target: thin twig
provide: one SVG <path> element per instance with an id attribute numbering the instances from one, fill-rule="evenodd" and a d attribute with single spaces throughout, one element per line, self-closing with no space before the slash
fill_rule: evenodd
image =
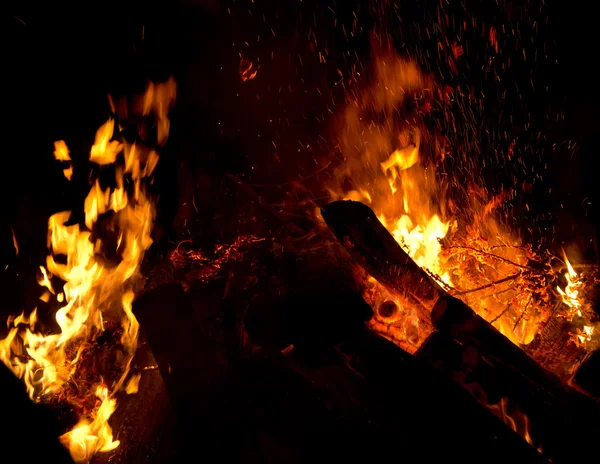
<path id="1" fill-rule="evenodd" d="M 454 293 L 454 296 L 457 296 L 475 292 L 506 282 L 517 278 L 524 273 L 520 272 L 519 273 L 513 274 L 504 278 L 481 286 L 476 288 L 459 292 Z"/>
<path id="2" fill-rule="evenodd" d="M 501 256 L 481 250 L 468 246 L 451 246 L 447 249 L 468 249 L 487 256 L 492 257 L 507 263 L 526 270 L 531 270 L 531 268 L 527 266 L 521 265 Z"/>
<path id="3" fill-rule="evenodd" d="M 511 290 L 513 288 L 509 286 L 510 287 L 508 287 L 504 289 L 487 295 L 480 297 L 483 301 L 484 300 L 490 297 L 493 297 L 497 299 L 497 296 L 501 294 Z"/>
<path id="4" fill-rule="evenodd" d="M 489 323 L 492 324 L 493 324 L 499 319 L 508 311 L 511 306 L 511 303 L 509 303 L 503 311 Z"/>
<path id="5" fill-rule="evenodd" d="M 530 303 L 531 303 L 533 297 L 533 293 L 530 297 L 521 314 L 515 323 L 513 327 L 513 331 L 517 329 L 516 328 L 524 316 Z"/>

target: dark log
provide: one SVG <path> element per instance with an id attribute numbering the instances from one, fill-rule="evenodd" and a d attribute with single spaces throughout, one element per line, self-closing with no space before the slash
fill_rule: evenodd
<path id="1" fill-rule="evenodd" d="M 378 219 L 372 210 L 361 202 L 347 200 L 331 202 L 321 209 L 322 216 L 329 227 L 354 259 L 371 275 L 391 290 L 403 295 L 407 299 L 430 312 L 439 298 L 447 293 L 422 269 L 412 260 Z"/>
<path id="2" fill-rule="evenodd" d="M 505 397 L 518 407 L 533 400 L 533 411 L 541 411 L 538 417 L 547 418 L 549 423 L 562 417 L 577 418 L 584 423 L 590 423 L 591 412 L 597 416 L 600 412 L 598 405 L 588 397 L 567 386 L 557 376 L 542 368 L 539 364 L 461 301 L 451 296 L 412 261 L 376 217 L 370 208 L 358 202 L 338 201 L 324 207 L 322 213 L 327 224 L 358 264 L 390 290 L 405 294 L 410 302 L 416 302 L 427 314 L 432 324 L 442 334 L 433 334 L 415 355 L 441 368 L 453 379 L 459 381 L 465 389 L 470 390 L 473 379 L 467 378 L 475 370 L 487 373 L 474 378 L 478 385 L 485 385 L 484 393 L 499 400 Z M 435 350 L 428 347 L 440 337 L 447 339 L 447 345 L 456 345 L 456 360 L 451 358 L 452 350 Z M 556 446 L 557 436 L 551 434 L 549 439 L 543 439 L 542 445 Z M 566 449 L 559 446 L 554 455 L 565 461 Z"/>
<path id="3" fill-rule="evenodd" d="M 507 427 L 494 415 L 475 401 L 470 395 L 443 373 L 366 329 L 359 335 L 340 345 L 338 349 L 350 368 L 365 380 L 366 386 L 364 404 L 366 410 L 378 414 L 384 414 L 387 420 L 378 419 L 390 430 L 380 430 L 383 443 L 401 443 L 400 436 L 412 437 L 401 445 L 404 449 L 419 449 L 423 454 L 423 462 L 450 462 L 456 459 L 462 462 L 508 462 L 517 456 L 524 462 L 547 462 L 545 458 Z M 418 439 L 414 430 L 428 430 L 424 437 Z M 429 446 L 424 443 L 435 443 L 437 446 Z"/>
<path id="4" fill-rule="evenodd" d="M 549 456 L 554 462 L 574 462 L 583 459 L 587 450 L 581 449 L 573 450 L 572 441 L 585 442 L 600 433 L 596 418 L 600 415 L 600 405 L 590 398 L 564 383 L 554 374 L 547 371 L 461 301 L 452 297 L 442 297 L 432 312 L 432 321 L 437 330 L 417 352 L 417 357 L 427 360 L 462 384 L 467 389 L 472 389 L 473 383 L 484 392 L 489 403 L 496 403 L 502 398 L 508 398 L 510 403 L 526 414 L 531 422 L 533 438 L 541 445 L 545 455 Z"/>
<path id="5" fill-rule="evenodd" d="M 144 337 L 142 335 L 136 355 L 132 363 L 131 374 L 140 374 L 139 388 L 137 393 L 131 395 L 123 393 L 118 396 L 118 406 L 110 420 L 113 431 L 113 436 L 121 442 L 116 450 L 106 453 L 99 453 L 92 459 L 92 464 L 99 464 L 110 463 L 137 464 L 169 462 L 174 454 L 174 423 L 173 410 L 161 375 L 158 369 L 155 358 Z"/>
<path id="6" fill-rule="evenodd" d="M 294 349 L 284 355 L 277 350 L 256 349 L 256 345 L 229 345 L 240 338 L 235 325 L 221 322 L 218 314 L 214 317 L 194 317 L 193 299 L 175 285 L 156 288 L 136 302 L 135 311 L 153 346 L 158 363 L 170 362 L 171 370 L 160 368 L 166 373 L 165 382 L 177 414 L 177 455 L 174 460 L 184 461 L 190 451 L 235 462 L 300 462 L 348 459 L 386 461 L 417 452 L 424 462 L 459 460 L 464 463 L 480 463 L 483 455 L 491 463 L 503 464 L 516 455 L 530 463 L 545 462 L 540 455 L 459 387 L 422 362 L 362 327 L 341 330 L 333 341 L 342 341 L 340 348 L 318 351 L 321 363 L 309 362 Z M 333 295 L 319 306 L 317 297 L 311 302 L 313 315 L 330 308 Z M 249 299 L 235 300 L 237 317 L 242 317 Z M 209 305 L 208 300 L 197 297 L 198 305 Z M 203 314 L 215 314 L 214 308 L 205 308 Z M 336 316 L 343 319 L 343 304 Z"/>
<path id="7" fill-rule="evenodd" d="M 348 200 L 330 203 L 321 209 L 322 216 L 330 229 L 357 264 L 378 281 L 398 300 L 403 307 L 415 310 L 423 333 L 427 334 L 431 332 L 430 312 L 438 299 L 447 293 L 411 259 L 377 218 L 371 209 L 362 203 Z"/>
<path id="8" fill-rule="evenodd" d="M 463 302 L 455 297 L 445 296 L 437 302 L 431 314 L 431 318 L 435 328 L 462 343 L 476 348 L 487 356 L 497 359 L 499 363 L 505 364 L 506 368 L 527 375 L 532 381 L 542 384 L 548 384 L 557 385 L 563 388 L 563 384 L 556 375 L 542 368 L 535 360 L 530 357 L 519 347 L 511 342 L 494 327 L 478 315 L 468 306 Z"/>
<path id="9" fill-rule="evenodd" d="M 598 398 L 600 398 L 600 351 L 594 351 L 584 361 L 578 370 L 574 378 L 575 383 L 586 391 Z"/>

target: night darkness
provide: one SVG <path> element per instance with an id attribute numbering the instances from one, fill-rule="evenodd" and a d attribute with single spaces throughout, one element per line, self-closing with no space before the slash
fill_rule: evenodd
<path id="1" fill-rule="evenodd" d="M 598 53 L 597 20 L 590 7 L 571 2 L 523 0 L 443 2 L 412 0 L 405 2 L 355 0 L 253 1 L 198 0 L 107 2 L 98 3 L 14 2 L 1 46 L 4 82 L 3 166 L 1 171 L 0 282 L 3 298 L 0 319 L 35 304 L 35 271 L 46 255 L 47 219 L 56 211 L 79 208 L 88 189 L 87 158 L 95 131 L 109 116 L 108 95 L 130 95 L 143 90 L 147 80 L 164 80 L 173 75 L 179 86 L 169 142 L 161 157 L 153 188 L 159 199 L 155 244 L 148 259 L 157 261 L 181 239 L 192 239 L 196 246 L 209 249 L 236 236 L 235 201 L 223 198 L 223 186 L 230 174 L 255 184 L 278 184 L 306 178 L 322 182 L 313 174 L 340 156 L 332 126 L 347 100 L 340 77 L 367 72 L 374 32 L 387 35 L 399 54 L 411 57 L 448 87 L 459 88 L 482 103 L 473 105 L 475 126 L 461 126 L 458 106 L 459 137 L 492 194 L 506 189 L 515 192 L 505 209 L 510 225 L 526 239 L 558 253 L 564 245 L 576 262 L 597 263 L 600 214 L 596 158 L 600 143 L 600 95 L 596 70 Z M 70 147 L 75 165 L 73 182 L 67 182 L 52 155 L 54 141 L 64 139 Z M 500 49 L 492 60 L 488 39 L 477 34 L 482 23 L 498 27 Z M 449 48 L 454 41 L 466 51 L 454 72 L 439 44 Z M 239 73 L 240 55 L 260 66 L 256 78 L 243 83 Z M 460 33 L 461 25 L 477 17 L 477 26 Z M 19 256 L 14 253 L 12 230 L 18 240 Z M 439 22 L 440 10 L 451 19 Z M 278 202 L 278 189 L 270 200 Z"/>

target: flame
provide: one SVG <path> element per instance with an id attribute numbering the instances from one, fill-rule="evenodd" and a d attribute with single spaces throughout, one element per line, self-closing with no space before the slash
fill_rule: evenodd
<path id="1" fill-rule="evenodd" d="M 482 387 L 476 383 L 467 383 L 461 382 L 463 386 L 468 392 L 472 394 L 475 399 L 499 418 L 515 432 L 519 435 L 539 452 L 542 453 L 542 449 L 541 445 L 537 445 L 531 437 L 531 425 L 528 416 L 516 407 L 509 408 L 509 398 L 503 397 L 496 403 L 491 403 Z M 462 375 L 456 375 L 456 381 L 462 379 Z"/>
<path id="2" fill-rule="evenodd" d="M 348 93 L 349 100 L 344 116 L 340 147 L 345 159 L 337 169 L 327 187 L 332 200 L 350 199 L 366 203 L 412 259 L 448 290 L 463 300 L 516 344 L 528 345 L 539 331 L 544 316 L 536 303 L 539 297 L 529 290 L 531 274 L 526 266 L 533 255 L 501 222 L 497 213 L 507 197 L 503 193 L 489 199 L 483 189 L 477 187 L 474 179 L 462 179 L 452 185 L 453 191 L 460 191 L 460 208 L 450 195 L 451 189 L 443 170 L 448 151 L 448 140 L 437 133 L 427 116 L 432 107 L 443 110 L 446 100 L 447 90 L 421 71 L 414 61 L 399 58 L 395 53 L 383 51 L 375 57 L 373 78 L 361 89 Z M 395 341 L 404 332 L 401 321 L 372 321 L 374 329 Z M 369 300 L 376 309 L 382 300 L 377 299 L 382 292 L 369 290 Z M 417 346 L 424 340 L 418 337 Z"/>
<path id="3" fill-rule="evenodd" d="M 19 248 L 15 233 L 13 228 L 11 227 L 12 238 L 13 242 L 13 248 L 14 246 L 16 256 L 20 255 L 19 254 Z"/>
<path id="4" fill-rule="evenodd" d="M 509 413 L 507 408 L 508 404 L 508 398 L 503 397 L 498 403 L 486 406 L 514 431 L 523 437 L 530 445 L 535 446 L 530 434 L 530 430 L 531 430 L 528 416 L 517 409 L 510 414 Z"/>
<path id="5" fill-rule="evenodd" d="M 571 317 L 576 315 L 581 316 L 581 303 L 579 299 L 579 288 L 581 287 L 582 283 L 577 272 L 573 268 L 565 253 L 564 255 L 564 260 L 567 267 L 567 270 L 564 275 L 566 281 L 566 285 L 564 289 L 557 285 L 557 290 L 561 296 L 562 300 L 571 310 Z"/>
<path id="6" fill-rule="evenodd" d="M 118 447 L 120 443 L 118 440 L 114 441 L 112 435 L 112 430 L 108 422 L 108 420 L 116 408 L 116 400 L 109 397 L 107 388 L 99 386 L 96 390 L 95 395 L 101 401 L 100 405 L 95 413 L 95 417 L 91 422 L 86 419 L 81 419 L 75 427 L 67 433 L 61 436 L 61 443 L 69 449 L 71 455 L 75 462 L 89 462 L 96 452 L 106 452 L 111 451 Z"/>
<path id="7" fill-rule="evenodd" d="M 70 181 L 72 177 L 73 172 L 73 168 L 68 148 L 65 141 L 61 140 L 55 142 L 54 146 L 55 146 L 54 156 L 56 160 L 68 162 L 68 168 L 63 169 L 63 173 L 66 178 Z"/>
<path id="8" fill-rule="evenodd" d="M 137 345 L 139 325 L 132 311 L 134 289 L 145 252 L 152 243 L 151 234 L 155 212 L 154 202 L 145 192 L 143 183 L 152 173 L 158 161 L 158 153 L 151 148 L 114 140 L 115 120 L 110 119 L 98 129 L 89 160 L 99 166 L 114 165 L 115 175 L 114 186 L 103 188 L 99 180 L 93 184 L 84 202 L 85 224 L 71 223 L 71 211 L 59 212 L 50 217 L 48 223 L 48 246 L 50 251 L 45 266 L 40 267 L 41 275 L 38 283 L 47 290 L 46 298 L 56 294 L 55 287 L 58 279 L 65 283 L 55 299 L 60 305 L 54 316 L 60 331 L 47 335 L 37 329 L 37 310 L 8 320 L 9 335 L 0 342 L 0 359 L 23 381 L 31 398 L 39 402 L 49 395 L 62 397 L 82 410 L 82 417 L 75 427 L 61 437 L 61 442 L 68 448 L 75 462 L 88 462 L 95 453 L 113 450 L 120 444 L 114 439 L 108 421 L 117 406 L 116 394 L 124 389 L 130 394 L 138 390 L 135 376 L 124 386 Z M 106 330 L 107 326 L 119 324 L 121 357 L 115 363 L 116 372 L 100 373 L 96 383 L 84 388 L 89 381 L 78 377 L 78 370 L 86 353 L 92 349 L 95 339 Z M 144 115 L 154 114 L 157 131 L 157 145 L 165 144 L 169 129 L 168 112 L 175 99 L 175 83 L 172 79 L 163 84 L 148 84 L 139 111 Z M 55 142 L 54 156 L 57 160 L 70 162 L 69 149 L 64 141 Z M 92 391 L 98 401 L 90 408 L 81 407 L 90 397 Z M 118 258 L 111 260 L 104 257 L 115 253 Z M 125 162 L 118 162 L 121 154 Z"/>
<path id="9" fill-rule="evenodd" d="M 575 341 L 582 346 L 590 345 L 590 350 L 595 348 L 591 343 L 595 333 L 595 326 L 591 325 L 590 311 L 584 311 L 584 304 L 581 292 L 584 281 L 581 275 L 575 271 L 569 260 L 563 250 L 564 261 L 566 265 L 567 269 L 563 276 L 566 282 L 564 289 L 557 285 L 557 289 L 562 301 L 567 309 L 566 313 L 560 314 L 575 324 L 575 320 L 579 319 L 584 321 L 583 325 L 578 329 L 576 327 L 576 337 Z"/>

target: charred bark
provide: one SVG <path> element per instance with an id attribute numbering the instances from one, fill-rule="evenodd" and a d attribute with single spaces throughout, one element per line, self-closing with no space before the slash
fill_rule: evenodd
<path id="1" fill-rule="evenodd" d="M 367 206 L 359 202 L 349 200 L 332 202 L 321 209 L 322 216 L 329 227 L 355 261 L 372 276 L 397 296 L 406 307 L 416 308 L 421 321 L 431 326 L 429 314 L 440 297 L 447 294 L 432 278 L 411 259 L 377 218 L 372 210 Z"/>
<path id="2" fill-rule="evenodd" d="M 595 419 L 600 413 L 600 406 L 590 398 L 563 383 L 558 376 L 546 370 L 460 300 L 452 297 L 444 297 L 439 300 L 432 312 L 432 321 L 438 331 L 418 351 L 417 356 L 430 362 L 446 372 L 470 391 L 475 384 L 487 397 L 479 400 L 493 404 L 504 398 L 508 398 L 510 402 L 530 418 L 533 438 L 541 445 L 545 455 L 549 456 L 554 462 L 572 462 L 585 457 L 586 450 L 574 450 L 571 443 L 575 440 L 585 441 L 584 436 L 591 440 L 599 431 Z"/>
<path id="3" fill-rule="evenodd" d="M 438 332 L 433 334 L 415 355 L 439 368 L 470 392 L 475 384 L 483 390 L 485 398 L 477 398 L 482 403 L 488 403 L 490 398 L 495 398 L 495 402 L 507 397 L 512 405 L 521 409 L 530 404 L 531 420 L 547 428 L 551 425 L 573 439 L 575 428 L 583 436 L 590 436 L 588 430 L 596 428 L 592 418 L 600 412 L 599 406 L 591 399 L 563 383 L 558 376 L 546 370 L 464 303 L 446 292 L 406 254 L 376 217 L 370 208 L 358 202 L 338 201 L 324 207 L 322 213 L 327 224 L 358 264 L 388 289 L 404 296 L 408 304 L 415 304 Z M 540 433 L 542 448 L 550 450 L 555 462 L 569 462 L 571 446 L 555 432 Z M 582 428 L 572 426 L 575 421 L 585 424 Z"/>

